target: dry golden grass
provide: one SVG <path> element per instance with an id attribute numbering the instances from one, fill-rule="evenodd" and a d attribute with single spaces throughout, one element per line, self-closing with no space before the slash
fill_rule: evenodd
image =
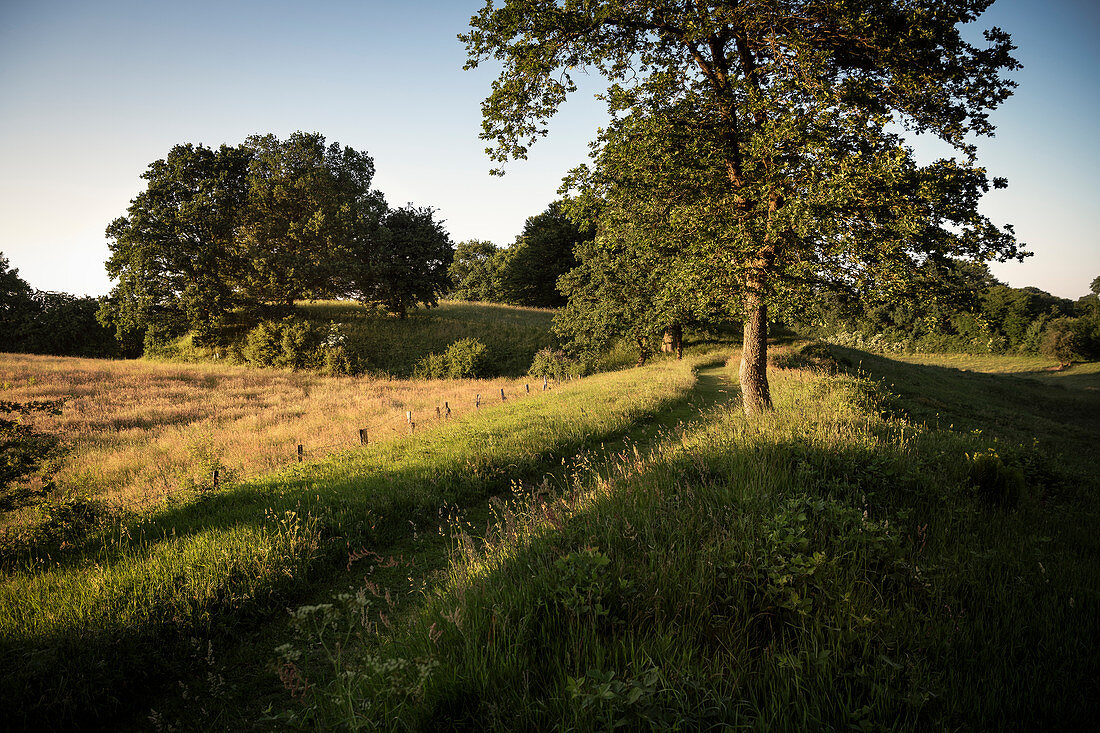
<path id="1" fill-rule="evenodd" d="M 55 478 L 61 490 L 81 490 L 134 510 L 160 501 L 175 491 L 209 484 L 215 466 L 227 480 L 264 473 L 296 461 L 296 446 L 303 443 L 306 460 L 359 444 L 359 428 L 367 428 L 370 442 L 381 442 L 408 435 L 406 411 L 411 410 L 419 432 L 437 423 L 436 408 L 449 403 L 453 418 L 473 412 L 477 393 L 485 404 L 500 400 L 501 387 L 512 399 L 523 393 L 525 380 L 384 380 L 372 378 L 328 377 L 308 373 L 203 364 L 187 365 L 141 361 L 115 361 L 0 353 L 0 396 L 7 400 L 65 399 L 62 415 L 34 417 L 36 427 L 62 436 L 72 447 Z"/>

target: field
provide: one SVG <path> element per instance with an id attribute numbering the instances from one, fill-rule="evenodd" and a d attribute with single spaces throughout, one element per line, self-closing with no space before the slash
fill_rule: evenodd
<path id="1" fill-rule="evenodd" d="M 1096 364 L 1050 374 L 1041 362 L 988 357 L 889 358 L 837 347 L 799 352 L 777 347 L 771 374 L 776 413 L 749 420 L 737 408 L 735 355 L 709 353 L 526 391 L 521 382 L 417 383 L 161 364 L 104 364 L 82 383 L 144 384 L 118 403 L 88 394 L 87 444 L 112 445 L 139 393 L 172 392 L 146 414 L 149 452 L 186 421 L 165 419 L 172 405 L 225 434 L 256 430 L 247 415 L 258 404 L 283 421 L 306 390 L 318 412 L 298 414 L 302 427 L 272 439 L 274 458 L 214 490 L 185 491 L 133 514 L 108 515 L 71 543 L 22 546 L 7 559 L 0 594 L 0 661 L 7 670 L 2 691 L 18 727 L 63 727 L 91 715 L 95 727 L 206 729 L 710 729 L 1086 729 L 1100 706 L 1100 483 L 1097 478 L 1100 395 L 1092 386 Z M 292 461 L 285 448 L 303 434 L 319 437 L 345 402 L 349 430 L 365 415 L 397 411 L 391 439 Z M 31 361 L 5 356 L 20 365 L 5 394 L 45 397 L 80 387 L 75 360 Z M 433 405 L 453 392 L 468 397 L 500 384 L 509 396 L 436 423 Z M 429 413 L 429 429 L 403 433 L 404 409 L 412 403 Z M 186 406 L 199 384 L 228 403 L 221 411 Z M 139 507 L 145 487 L 139 484 L 115 499 Z"/>
<path id="2" fill-rule="evenodd" d="M 65 399 L 61 416 L 36 417 L 35 424 L 44 431 L 61 435 L 73 448 L 55 479 L 63 489 L 106 499 L 115 505 L 133 509 L 155 505 L 174 493 L 210 486 L 214 469 L 219 469 L 221 481 L 231 483 L 297 462 L 297 445 L 303 445 L 304 457 L 311 460 L 360 444 L 359 430 L 365 428 L 370 442 L 384 442 L 409 434 L 406 412 L 411 410 L 419 431 L 438 423 L 436 408 L 448 406 L 455 418 L 474 410 L 478 393 L 485 404 L 500 400 L 500 390 L 514 399 L 530 380 L 393 380 L 374 378 L 333 378 L 302 372 L 205 364 L 179 364 L 139 360 L 122 362 L 58 357 L 0 354 L 0 379 L 5 400 Z M 532 388 L 542 389 L 541 379 Z"/>

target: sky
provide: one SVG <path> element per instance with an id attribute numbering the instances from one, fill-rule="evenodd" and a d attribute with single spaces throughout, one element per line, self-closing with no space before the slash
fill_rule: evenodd
<path id="1" fill-rule="evenodd" d="M 480 132 L 480 106 L 496 73 L 492 66 L 464 72 L 465 48 L 457 38 L 484 0 L 380 0 L 289 2 L 118 0 L 66 2 L 55 0 L 0 0 L 0 250 L 33 288 L 93 295 L 106 294 L 112 286 L 103 265 L 109 254 L 104 229 L 143 187 L 141 173 L 178 143 L 237 144 L 250 134 L 308 131 L 372 155 L 376 168 L 374 184 L 394 207 L 409 203 L 436 208 L 454 242 L 477 238 L 510 245 L 527 220 L 554 200 L 563 174 L 587 159 L 588 143 L 608 117 L 593 96 L 598 79 L 582 80 L 581 89 L 562 109 L 527 160 L 509 163 L 505 177 L 492 176 Z M 1010 75 L 1019 85 L 1015 95 L 993 114 L 997 137 L 979 139 L 979 159 L 992 175 L 1008 177 L 1009 189 L 989 192 L 981 208 L 997 224 L 1011 223 L 1033 255 L 1023 263 L 992 264 L 993 274 L 1014 287 L 1035 286 L 1063 297 L 1078 298 L 1100 272 L 1100 43 L 1100 6 L 1091 0 L 998 0 L 974 27 L 999 26 L 1012 34 L 1023 69 Z M 939 155 L 936 146 L 917 140 L 918 155 Z"/>

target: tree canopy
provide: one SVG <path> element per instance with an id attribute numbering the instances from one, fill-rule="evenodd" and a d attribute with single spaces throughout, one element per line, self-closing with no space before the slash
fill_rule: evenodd
<path id="1" fill-rule="evenodd" d="M 320 134 L 296 132 L 282 142 L 273 135 L 253 135 L 239 146 L 176 145 L 142 175 L 148 186 L 132 200 L 126 215 L 115 220 L 107 229 L 111 252 L 106 269 L 118 282 L 100 316 L 115 327 L 120 337 L 138 332 L 155 341 L 192 330 L 199 342 L 216 341 L 234 319 L 256 320 L 261 314 L 283 311 L 297 299 L 352 295 L 402 313 L 419 303 L 434 304 L 445 283 L 443 278 L 450 255 L 449 239 L 428 209 L 389 209 L 382 194 L 371 188 L 375 166 L 367 153 L 331 143 Z"/>
<path id="2" fill-rule="evenodd" d="M 911 295 L 921 280 L 914 275 L 925 262 L 951 257 L 982 261 L 1022 257 L 1010 227 L 998 228 L 976 210 L 981 194 L 1003 183 L 978 166 L 972 137 L 994 131 L 988 113 L 1008 97 L 1014 85 L 1001 74 L 1017 67 L 1008 33 L 996 28 L 985 31 L 985 47 L 971 45 L 960 31 L 990 5 L 992 0 L 951 0 L 928 5 L 889 0 L 790 0 L 684 2 L 680 0 L 488 0 L 464 36 L 470 69 L 491 58 L 503 68 L 483 106 L 483 137 L 492 143 L 489 154 L 498 163 L 524 158 L 561 103 L 576 89 L 573 73 L 592 68 L 610 80 L 606 96 L 613 121 L 597 140 L 593 167 L 572 177 L 588 195 L 608 202 L 593 219 L 604 238 L 625 219 L 645 238 L 639 249 L 660 241 L 684 267 L 710 271 L 693 284 L 729 301 L 744 319 L 741 383 L 745 409 L 751 413 L 771 408 L 766 369 L 768 307 L 796 298 L 801 289 L 819 282 L 854 291 L 877 289 L 898 296 Z M 953 146 L 961 157 L 918 166 L 904 132 L 932 133 Z"/>

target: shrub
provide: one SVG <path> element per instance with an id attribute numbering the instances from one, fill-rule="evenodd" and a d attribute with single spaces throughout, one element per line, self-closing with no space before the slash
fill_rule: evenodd
<path id="1" fill-rule="evenodd" d="M 454 379 L 478 378 L 486 375 L 488 365 L 487 348 L 479 339 L 467 338 L 453 342 L 443 354 L 430 353 L 419 361 L 413 373 L 419 378 Z"/>
<path id="2" fill-rule="evenodd" d="M 528 372 L 529 376 L 561 380 L 570 376 L 581 376 L 583 369 L 580 362 L 567 356 L 563 351 L 548 348 L 544 348 L 536 353 Z"/>
<path id="3" fill-rule="evenodd" d="M 249 332 L 241 355 L 248 363 L 260 366 L 279 367 L 295 369 L 319 368 L 324 360 L 322 346 L 327 334 L 311 323 L 291 316 L 278 320 L 267 320 L 260 323 Z"/>
<path id="4" fill-rule="evenodd" d="M 1075 320 L 1068 318 L 1059 318 L 1048 322 L 1044 329 L 1040 347 L 1040 353 L 1051 358 L 1056 359 L 1061 367 L 1070 366 L 1074 361 L 1082 358 L 1081 340 Z"/>

